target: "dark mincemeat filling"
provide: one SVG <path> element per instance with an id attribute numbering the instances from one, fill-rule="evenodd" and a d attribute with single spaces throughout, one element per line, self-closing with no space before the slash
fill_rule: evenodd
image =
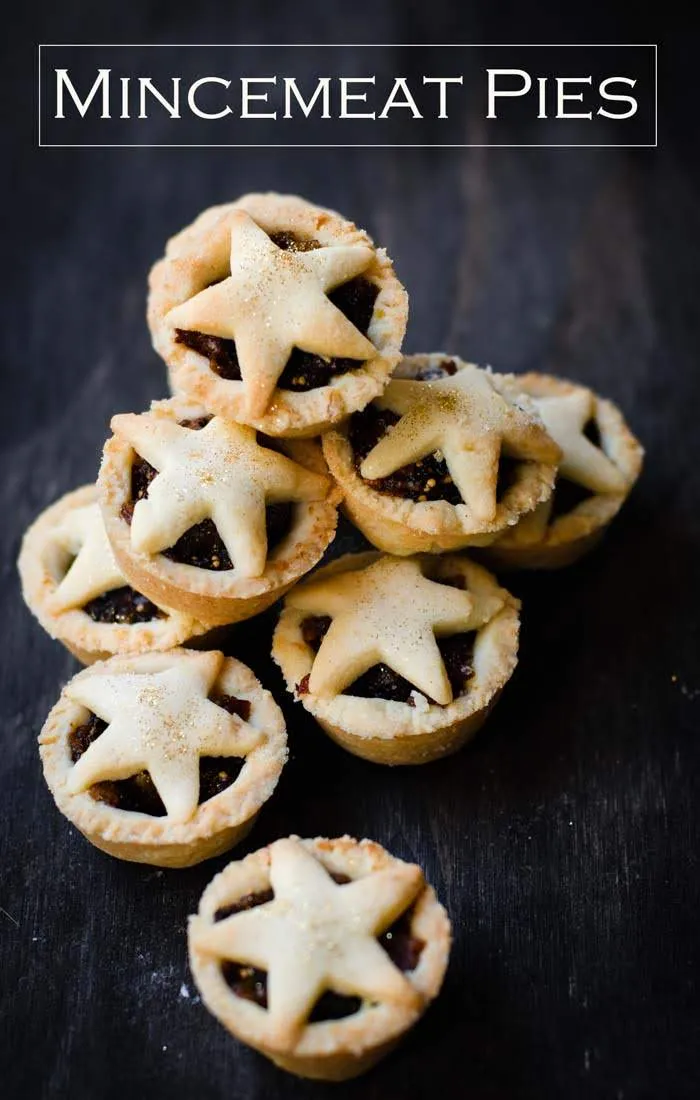
<path id="1" fill-rule="evenodd" d="M 418 502 L 444 500 L 453 505 L 463 503 L 461 495 L 452 480 L 446 462 L 434 453 L 381 479 L 363 479 L 376 491 L 406 498 Z M 358 471 L 363 460 L 390 428 L 400 420 L 400 416 L 391 410 L 370 405 L 350 418 L 349 441 L 353 451 L 355 467 Z M 566 514 L 592 495 L 589 490 L 560 476 L 557 480 L 552 500 L 551 521 Z M 516 482 L 523 461 L 501 454 L 499 464 L 496 498 L 499 503 Z M 447 359 L 427 367 L 414 376 L 416 381 L 433 381 L 456 373 L 457 367 L 453 360 Z M 597 420 L 593 416 L 584 427 L 584 434 L 594 446 L 601 448 L 602 440 Z"/>
<path id="2" fill-rule="evenodd" d="M 344 358 L 327 359 L 295 348 L 292 353 L 277 383 L 279 388 L 301 393 L 329 384 L 333 377 L 360 368 L 361 361 Z M 379 290 L 377 286 L 361 274 L 327 294 L 330 300 L 363 335 L 367 335 Z M 241 380 L 241 375 L 234 341 L 212 336 L 196 331 L 176 329 L 176 341 L 207 358 L 213 371 L 226 380 Z M 298 237 L 289 231 L 271 234 L 272 241 L 281 248 L 291 251 L 308 251 L 320 247 L 317 241 Z"/>
<path id="3" fill-rule="evenodd" d="M 462 496 L 452 479 L 446 462 L 433 453 L 415 463 L 404 466 L 383 478 L 375 479 L 364 479 L 369 486 L 376 491 L 413 500 L 417 502 L 443 500 L 453 505 L 463 504 Z M 351 417 L 349 439 L 353 451 L 355 467 L 358 471 L 361 463 L 390 427 L 402 418 L 390 409 L 380 409 L 371 405 Z M 522 462 L 503 454 L 500 458 L 496 496 L 499 502 L 515 483 Z"/>
<path id="4" fill-rule="evenodd" d="M 376 491 L 413 500 L 417 502 L 443 500 L 454 505 L 463 503 L 460 492 L 452 480 L 445 460 L 433 453 L 415 463 L 404 466 L 383 478 L 365 479 L 367 484 Z M 354 455 L 355 466 L 358 470 L 363 460 L 385 434 L 387 430 L 401 419 L 400 415 L 389 409 L 381 409 L 370 404 L 366 409 L 351 416 L 349 438 Z"/>
<path id="5" fill-rule="evenodd" d="M 395 672 L 385 664 L 381 663 L 371 668 L 346 688 L 343 693 L 364 698 L 378 698 L 415 705 L 411 694 L 418 689 L 406 679 Z M 463 693 L 467 682 L 474 672 L 473 655 L 475 632 L 457 634 L 436 639 L 455 698 Z M 309 616 L 301 624 L 302 638 L 316 654 L 330 626 L 331 618 L 327 616 Z M 297 693 L 302 694 L 308 693 L 309 673 L 297 686 Z M 465 587 L 462 582 L 454 587 Z"/>
<path id="6" fill-rule="evenodd" d="M 185 532 L 173 546 L 162 551 L 164 557 L 179 563 L 214 571 L 226 571 L 233 568 L 233 563 L 213 521 L 207 518 Z M 136 501 L 147 498 L 150 484 L 158 472 L 153 466 L 140 456 L 136 455 L 132 464 L 131 479 L 131 499 L 122 506 L 121 516 L 129 525 L 132 521 Z M 294 509 L 290 501 L 266 505 L 266 529 L 269 555 L 288 534 L 292 524 Z M 212 418 L 208 417 L 185 421 L 181 421 L 179 425 L 196 430 L 202 428 Z"/>
<path id="7" fill-rule="evenodd" d="M 166 810 L 148 771 L 142 771 L 128 779 L 102 781 L 91 786 L 89 792 L 94 799 L 120 810 L 141 813 L 156 817 L 166 817 Z M 235 782 L 245 762 L 242 758 L 214 757 L 201 757 L 200 762 L 200 778 L 199 801 L 200 805 L 220 793 Z M 87 721 L 70 732 L 68 740 L 72 764 L 76 763 L 89 747 L 107 729 L 107 724 L 92 713 Z M 210 696 L 213 703 L 245 720 L 250 716 L 250 703 L 246 700 L 220 693 Z"/>
<path id="8" fill-rule="evenodd" d="M 413 935 L 411 929 L 413 911 L 412 906 L 379 937 L 378 941 L 401 972 L 410 972 L 416 968 L 425 943 Z M 267 972 L 249 965 L 224 960 L 221 965 L 224 980 L 235 995 L 251 1001 L 263 1008 L 267 1009 Z M 309 1024 L 348 1017 L 356 1013 L 363 1006 L 359 997 L 342 995 L 328 990 L 323 993 L 314 1006 L 308 1020 Z M 213 919 L 218 922 L 240 912 L 257 907 L 274 899 L 272 888 L 261 892 L 246 895 L 236 902 L 217 909 Z M 352 881 L 346 874 L 329 872 L 336 883 L 342 885 Z"/>
<path id="9" fill-rule="evenodd" d="M 129 586 L 125 586 L 110 591 L 89 601 L 82 609 L 95 623 L 132 625 L 167 618 L 166 613 L 162 611 L 148 599 Z"/>

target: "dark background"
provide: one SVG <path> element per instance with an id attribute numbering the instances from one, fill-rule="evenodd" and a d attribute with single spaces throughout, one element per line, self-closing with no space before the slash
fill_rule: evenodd
<path id="1" fill-rule="evenodd" d="M 152 1 L 139 3 L 21 5 L 4 23 L 2 300 L 0 409 L 3 637 L 0 673 L 0 1094 L 3 1098 L 296 1100 L 303 1097 L 424 1098 L 691 1098 L 700 1091 L 698 713 L 698 471 L 700 218 L 691 26 L 631 24 L 609 3 L 601 20 L 575 18 L 563 5 L 396 3 L 218 5 Z M 521 665 L 491 721 L 473 745 L 449 761 L 394 771 L 354 759 L 325 739 L 301 709 L 288 703 L 268 656 L 273 615 L 239 626 L 233 645 L 285 704 L 293 756 L 275 796 L 240 854 L 287 833 L 368 835 L 423 866 L 454 919 L 455 944 L 443 994 L 400 1050 L 360 1082 L 334 1087 L 296 1081 L 235 1042 L 199 1004 L 186 964 L 185 920 L 223 859 L 182 873 L 118 863 L 92 849 L 55 810 L 41 775 L 35 737 L 75 662 L 35 626 L 20 600 L 14 563 L 22 531 L 43 506 L 94 475 L 111 413 L 142 407 L 165 389 L 164 369 L 150 348 L 143 314 L 146 274 L 166 238 L 209 204 L 268 187 L 299 192 L 345 212 L 386 245 L 412 295 L 407 350 L 450 350 L 502 369 L 545 369 L 577 377 L 618 401 L 647 447 L 645 474 L 601 551 L 565 573 L 517 578 L 511 585 L 525 602 Z M 661 42 L 659 150 L 584 150 L 55 150 L 34 148 L 36 42 L 165 41 Z"/>

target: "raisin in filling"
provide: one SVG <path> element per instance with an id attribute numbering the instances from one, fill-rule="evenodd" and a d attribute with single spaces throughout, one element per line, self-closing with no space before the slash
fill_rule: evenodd
<path id="1" fill-rule="evenodd" d="M 343 693 L 364 698 L 380 698 L 415 705 L 412 693 L 417 690 L 409 681 L 381 662 L 371 668 L 346 688 Z M 475 632 L 466 632 L 436 639 L 455 698 L 464 693 L 467 682 L 474 672 L 473 659 Z M 302 638 L 316 654 L 332 620 L 327 616 L 308 616 L 301 624 Z M 306 674 L 297 686 L 297 692 L 302 695 L 308 692 L 310 674 Z M 463 581 L 454 587 L 464 587 Z"/>
<path id="2" fill-rule="evenodd" d="M 403 972 L 409 972 L 415 969 L 425 945 L 423 941 L 412 935 L 411 928 L 413 909 L 411 908 L 395 921 L 393 925 L 377 939 L 396 966 Z M 233 993 L 266 1009 L 268 1005 L 267 998 L 267 971 L 225 959 L 221 965 L 222 976 Z M 344 1018 L 354 1014 L 361 1008 L 362 1000 L 354 996 L 347 996 L 328 990 L 323 993 L 314 1006 L 308 1020 L 309 1024 Z M 275 898 L 272 889 L 244 895 L 236 902 L 222 907 L 215 912 L 214 921 L 218 922 L 240 912 L 265 904 Z M 339 886 L 352 881 L 347 875 L 332 872 L 331 877 Z"/>
<path id="3" fill-rule="evenodd" d="M 304 392 L 329 384 L 333 377 L 361 367 L 361 361 L 345 358 L 328 359 L 294 348 L 277 384 L 279 388 L 295 392 Z M 367 335 L 379 290 L 377 285 L 360 274 L 328 294 L 330 300 L 363 335 Z M 226 380 L 242 380 L 234 341 L 209 335 L 196 331 L 176 329 L 175 340 L 208 359 L 211 370 Z M 283 231 L 269 235 L 276 245 L 285 250 L 295 252 L 307 251 L 320 247 L 317 241 L 307 238 L 302 238 L 291 232 Z"/>
<path id="4" fill-rule="evenodd" d="M 443 500 L 453 505 L 463 504 L 462 497 L 450 474 L 445 459 L 433 453 L 416 462 L 402 467 L 385 477 L 376 479 L 363 479 L 375 491 L 411 499 L 417 502 Z M 388 429 L 400 420 L 400 415 L 388 409 L 379 409 L 371 405 L 362 411 L 351 416 L 349 438 L 354 454 L 355 466 L 358 470 L 363 460 L 385 434 Z"/>
<path id="5" fill-rule="evenodd" d="M 89 792 L 94 799 L 120 810 L 140 813 L 156 817 L 166 816 L 167 812 L 148 771 L 142 771 L 127 779 L 102 781 L 91 786 Z M 199 804 L 206 802 L 233 784 L 240 773 L 245 761 L 239 758 L 229 758 L 201 757 L 200 762 Z M 86 722 L 71 730 L 68 739 L 71 761 L 75 764 L 94 741 L 98 739 L 107 727 L 107 723 L 92 713 Z M 223 694 L 211 695 L 211 701 L 247 721 L 250 714 L 250 702 Z"/>
<path id="6" fill-rule="evenodd" d="M 213 571 L 226 571 L 233 568 L 233 563 L 213 521 L 207 518 L 185 532 L 173 546 L 162 551 L 163 556 L 175 562 Z M 131 499 L 122 506 L 121 516 L 129 525 L 132 521 L 134 508 L 137 501 L 148 497 L 149 485 L 159 472 L 138 454 L 132 463 L 131 482 Z M 269 555 L 282 541 L 290 531 L 294 514 L 292 502 L 279 502 L 266 506 L 266 529 Z"/>
<path id="7" fill-rule="evenodd" d="M 311 251 L 321 247 L 320 243 L 315 239 L 302 237 L 292 231 L 284 231 L 273 232 L 268 235 L 276 246 L 286 251 L 297 252 L 302 252 Z"/>
<path id="8" fill-rule="evenodd" d="M 131 625 L 166 618 L 166 614 L 144 596 L 129 586 L 125 586 L 108 592 L 89 601 L 82 609 L 95 623 Z"/>

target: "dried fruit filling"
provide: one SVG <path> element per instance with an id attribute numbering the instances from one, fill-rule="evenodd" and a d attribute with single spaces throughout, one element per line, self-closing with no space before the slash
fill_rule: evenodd
<path id="1" fill-rule="evenodd" d="M 164 557 L 179 563 L 213 571 L 226 571 L 233 568 L 233 563 L 212 519 L 205 519 L 185 532 L 173 546 L 162 551 Z M 132 464 L 131 477 L 131 498 L 121 509 L 122 518 L 131 525 L 135 505 L 139 500 L 147 498 L 150 484 L 159 472 L 141 456 L 136 455 Z M 279 502 L 266 506 L 266 529 L 269 554 L 288 534 L 292 524 L 294 508 L 290 502 Z M 181 421 L 179 425 L 196 430 L 203 428 L 210 419 L 205 417 L 192 420 Z"/>
<path id="2" fill-rule="evenodd" d="M 278 381 L 278 388 L 296 392 L 305 392 L 328 384 L 336 376 L 359 368 L 363 364 L 356 360 L 345 358 L 327 359 L 295 348 L 292 353 Z M 363 276 L 357 276 L 334 290 L 327 297 L 363 335 L 367 336 L 379 290 L 378 286 Z M 212 370 L 226 380 L 241 380 L 241 375 L 234 341 L 213 336 L 197 331 L 177 329 L 175 340 L 208 359 Z M 277 246 L 289 251 L 308 251 L 321 246 L 315 240 L 300 237 L 291 232 L 283 231 L 269 235 Z"/>
<path id="3" fill-rule="evenodd" d="M 96 800 L 120 810 L 141 813 L 156 817 L 166 816 L 166 810 L 148 771 L 142 771 L 127 779 L 102 781 L 90 787 L 90 794 Z M 199 805 L 214 797 L 235 782 L 245 762 L 241 758 L 213 757 L 201 757 L 200 765 Z M 76 763 L 89 747 L 107 729 L 107 724 L 93 713 L 85 722 L 71 731 L 68 741 L 72 764 Z M 211 701 L 246 721 L 249 717 L 251 708 L 249 701 L 219 693 L 211 696 Z"/>
<path id="4" fill-rule="evenodd" d="M 379 698 L 414 705 L 415 686 L 381 662 L 372 667 L 345 689 L 344 694 L 368 698 Z M 455 698 L 464 693 L 465 687 L 474 670 L 473 656 L 475 632 L 467 632 L 436 639 Z M 302 638 L 316 654 L 331 623 L 329 616 L 309 616 L 301 624 Z M 308 693 L 309 679 L 307 674 L 299 684 L 296 690 L 301 694 Z"/>
<path id="5" fill-rule="evenodd" d="M 95 623 L 132 625 L 165 618 L 166 614 L 144 596 L 129 586 L 124 586 L 105 593 L 89 601 L 82 609 Z"/>
<path id="6" fill-rule="evenodd" d="M 413 907 L 402 914 L 377 940 L 401 972 L 412 972 L 417 966 L 425 943 L 412 933 Z M 224 979 L 234 994 L 242 998 L 253 1002 L 263 1008 L 267 1008 L 267 972 L 249 965 L 224 959 L 221 966 Z M 330 990 L 323 993 L 316 1003 L 309 1017 L 309 1024 L 347 1017 L 357 1012 L 363 1004 L 360 998 L 338 994 Z M 220 908 L 214 915 L 214 921 L 221 921 L 237 913 L 257 907 L 273 900 L 274 896 L 272 889 L 245 895 L 236 902 Z M 344 874 L 331 873 L 331 877 L 339 885 L 347 884 L 352 880 Z"/>

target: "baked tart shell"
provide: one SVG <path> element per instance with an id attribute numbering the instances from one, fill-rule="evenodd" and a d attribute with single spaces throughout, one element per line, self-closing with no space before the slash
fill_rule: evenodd
<path id="1" fill-rule="evenodd" d="M 594 415 L 604 451 L 622 473 L 627 483 L 626 490 L 620 493 L 595 493 L 572 510 L 548 524 L 544 537 L 535 542 L 524 540 L 517 524 L 479 555 L 487 564 L 499 569 L 557 569 L 573 564 L 598 545 L 610 524 L 625 502 L 641 472 L 644 455 L 643 447 L 628 426 L 620 410 L 613 402 L 594 393 Z M 560 378 L 535 372 L 530 372 L 521 376 L 514 376 L 514 380 L 522 383 L 529 397 L 562 396 L 583 388 Z"/>
<path id="2" fill-rule="evenodd" d="M 45 631 L 53 638 L 60 641 L 84 666 L 117 654 L 127 656 L 189 644 L 205 647 L 216 642 L 208 627 L 191 616 L 162 607 L 166 617 L 146 622 L 127 624 L 94 622 L 83 609 L 57 611 L 51 607 L 51 599 L 56 589 L 60 572 L 57 549 L 52 543 L 52 532 L 72 511 L 97 503 L 97 491 L 95 485 L 87 485 L 66 494 L 43 511 L 25 533 L 18 560 L 23 597 L 28 607 Z"/>
<path id="3" fill-rule="evenodd" d="M 474 672 L 467 691 L 445 707 L 427 702 L 419 706 L 378 698 L 367 699 L 345 694 L 325 699 L 297 689 L 312 669 L 314 654 L 302 637 L 302 624 L 308 613 L 289 606 L 284 607 L 273 637 L 272 656 L 281 669 L 288 689 L 333 740 L 349 752 L 376 763 L 390 765 L 423 764 L 454 753 L 466 744 L 482 726 L 517 665 L 520 602 L 503 589 L 485 569 L 461 555 L 447 555 L 438 559 L 428 558 L 431 568 L 464 577 L 467 585 L 500 594 L 504 601 L 502 607 L 490 621 L 478 631 L 474 648 Z M 342 571 L 350 565 L 365 566 L 378 558 L 377 552 L 345 555 L 314 573 L 314 580 Z"/>
<path id="4" fill-rule="evenodd" d="M 270 1027 L 264 1011 L 232 994 L 222 977 L 218 960 L 198 950 L 193 933 L 199 922 L 210 922 L 219 908 L 244 895 L 270 888 L 268 847 L 228 865 L 208 886 L 200 901 L 198 914 L 189 920 L 189 959 L 194 979 L 205 1005 L 235 1037 L 258 1050 L 282 1069 L 305 1078 L 338 1081 L 354 1078 L 370 1069 L 398 1044 L 409 1028 L 415 1024 L 440 991 L 448 963 L 451 941 L 451 924 L 432 887 L 425 882 L 413 906 L 412 929 L 425 943 L 417 966 L 407 976 L 419 995 L 418 1004 L 411 1007 L 381 1004 L 363 1008 L 353 1016 L 306 1026 L 293 1049 L 279 1040 Z M 376 842 L 345 837 L 334 839 L 319 838 L 301 841 L 331 872 L 357 877 L 390 867 L 397 860 Z"/>
<path id="5" fill-rule="evenodd" d="M 118 565 L 131 584 L 154 602 L 177 608 L 211 627 L 235 623 L 261 613 L 282 596 L 319 561 L 336 533 L 339 492 L 329 479 L 328 495 L 324 500 L 297 504 L 292 528 L 268 559 L 264 573 L 254 578 L 237 577 L 235 569 L 217 572 L 172 561 L 160 554 L 147 554 L 134 551 L 131 545 L 130 526 L 121 512 L 131 498 L 131 473 L 135 452 L 126 441 L 114 434 L 105 444 L 98 482 L 99 495 L 107 534 Z M 301 440 L 285 443 L 285 452 L 290 458 L 314 472 L 328 474 L 318 444 Z M 182 399 L 172 399 L 163 406 L 171 405 L 173 418 L 184 418 L 198 409 Z"/>
<path id="6" fill-rule="evenodd" d="M 249 701 L 251 705 L 249 722 L 265 731 L 264 743 L 247 757 L 244 769 L 234 783 L 219 794 L 200 805 L 191 821 L 174 824 L 168 819 L 114 808 L 93 798 L 88 790 L 74 795 L 66 787 L 72 764 L 68 740 L 70 731 L 86 719 L 88 711 L 63 693 L 49 714 L 39 737 L 39 749 L 46 781 L 58 809 L 95 847 L 112 856 L 126 861 L 176 868 L 191 866 L 229 850 L 246 836 L 254 824 L 259 812 L 274 791 L 287 758 L 286 728 L 282 714 L 271 694 L 263 688 L 250 669 L 236 659 L 227 657 L 217 682 L 217 689 Z M 95 674 L 143 669 L 145 660 L 154 670 L 168 655 L 151 654 L 138 659 L 117 657 L 82 670 L 74 679 Z"/>
<path id="7" fill-rule="evenodd" d="M 324 458 L 343 495 L 342 509 L 373 545 L 386 552 L 403 556 L 424 552 L 437 554 L 477 546 L 489 545 L 524 514 L 551 495 L 556 467 L 542 463 L 523 463 L 517 482 L 499 504 L 494 521 L 485 528 L 475 527 L 467 505 L 453 505 L 444 500 L 418 501 L 378 491 L 360 475 L 349 438 L 349 426 L 346 422 L 322 436 Z M 394 377 L 409 379 L 447 359 L 459 364 L 460 360 L 442 353 L 403 357 Z"/>
<path id="8" fill-rule="evenodd" d="M 274 399 L 263 416 L 249 417 L 242 382 L 220 379 L 203 357 L 175 340 L 175 329 L 168 319 L 169 312 L 227 273 L 229 260 L 229 219 L 232 212 L 243 208 L 263 230 L 269 233 L 289 231 L 318 240 L 321 245 L 374 245 L 369 235 L 342 216 L 296 196 L 269 193 L 246 195 L 231 203 L 209 208 L 167 242 L 165 256 L 155 264 L 149 276 L 148 321 L 154 348 L 168 365 L 172 392 L 185 394 L 217 414 L 257 428 L 268 435 L 288 437 L 313 437 L 367 404 L 383 390 L 398 360 L 408 317 L 408 297 L 384 249 L 376 249 L 372 263 L 363 274 L 380 288 L 367 334 L 378 353 L 355 371 L 337 375 L 329 385 L 299 393 L 276 388 Z"/>

